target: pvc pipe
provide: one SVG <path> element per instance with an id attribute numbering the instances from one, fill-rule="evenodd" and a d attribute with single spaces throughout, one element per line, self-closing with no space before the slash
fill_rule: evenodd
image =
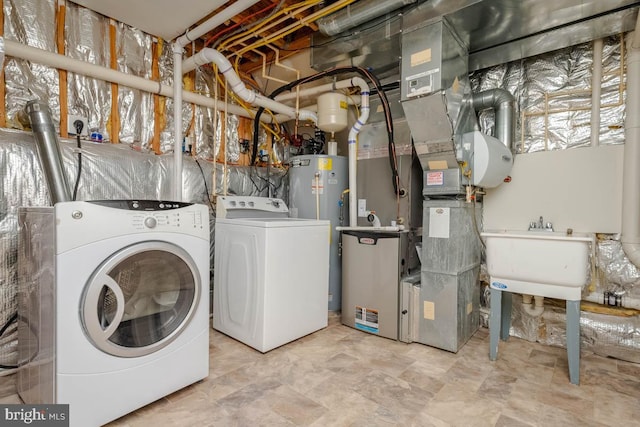
<path id="1" fill-rule="evenodd" d="M 377 0 L 362 0 L 358 2 L 350 5 L 346 8 L 317 21 L 319 29 L 324 35 L 331 36 L 335 35 L 361 24 L 369 21 L 407 5 L 415 3 L 417 0 L 387 0 L 383 1 Z"/>
<path id="2" fill-rule="evenodd" d="M 172 98 L 174 97 L 173 86 L 164 85 L 158 82 L 89 63 L 51 52 L 29 46 L 10 40 L 4 39 L 5 55 L 60 69 L 86 76 L 150 93 Z M 213 98 L 197 94 L 193 92 L 183 91 L 182 95 L 183 101 L 209 108 L 217 108 L 217 101 Z M 229 113 L 249 118 L 253 117 L 241 107 L 231 104 L 228 108 Z M 267 115 L 261 115 L 261 121 L 271 123 L 271 118 Z"/>
<path id="3" fill-rule="evenodd" d="M 627 83 L 625 129 L 625 136 L 623 174 L 622 222 L 621 237 L 622 247 L 627 257 L 635 266 L 640 267 L 640 45 L 634 47 L 634 43 L 640 31 L 640 27 L 636 27 L 628 52 L 627 69 Z M 638 22 L 640 26 L 640 17 Z"/>
<path id="4" fill-rule="evenodd" d="M 310 120 L 317 124 L 317 117 L 315 113 L 307 110 L 298 110 L 259 94 L 245 86 L 227 58 L 223 54 L 216 50 L 211 48 L 206 48 L 184 61 L 182 73 L 187 73 L 199 66 L 210 63 L 215 63 L 223 74 L 228 84 L 235 93 L 244 101 L 250 104 L 261 106 L 274 112 L 283 114 L 292 119 L 297 117 L 302 120 Z"/>
<path id="5" fill-rule="evenodd" d="M 192 30 L 177 38 L 175 42 L 180 46 L 183 47 L 215 28 L 247 9 L 259 1 L 260 0 L 238 0 L 238 1 L 229 6 L 225 7 L 221 12 L 213 16 L 203 23 Z M 214 2 L 211 6 L 213 11 L 223 4 L 228 2 L 228 0 Z"/>
<path id="6" fill-rule="evenodd" d="M 533 298 L 535 301 L 535 306 L 532 306 L 531 301 L 532 303 L 532 295 L 527 295 L 523 294 L 523 298 L 522 305 L 523 311 L 533 317 L 539 317 L 544 311 L 544 296 L 533 296 Z"/>
<path id="7" fill-rule="evenodd" d="M 357 135 L 367 121 L 369 114 L 369 88 L 367 84 L 362 78 L 355 77 L 351 79 L 351 85 L 360 87 L 361 95 L 361 100 L 360 115 L 350 130 L 348 137 L 348 150 L 349 208 L 349 224 L 352 228 L 357 226 Z"/>
<path id="8" fill-rule="evenodd" d="M 479 111 L 483 109 L 492 108 L 495 110 L 495 135 L 513 154 L 515 151 L 515 97 L 509 92 L 500 88 L 495 88 L 472 95 L 472 105 L 475 110 Z"/>
<path id="9" fill-rule="evenodd" d="M 36 100 L 26 102 L 25 111 L 28 115 L 35 139 L 37 152 L 44 174 L 52 204 L 69 201 L 72 199 L 64 170 L 62 157 L 58 143 L 57 134 L 49 106 L 46 103 Z"/>
<path id="10" fill-rule="evenodd" d="M 621 301 L 621 307 L 626 308 L 640 310 L 640 299 L 624 296 Z M 582 298 L 582 300 L 596 303 L 602 305 L 608 306 L 604 300 L 604 296 L 602 292 L 593 292 L 588 295 Z"/>
<path id="11" fill-rule="evenodd" d="M 173 69 L 174 83 L 173 87 L 174 103 L 173 109 L 174 129 L 174 142 L 173 146 L 174 150 L 173 175 L 173 179 L 171 183 L 171 190 L 173 201 L 182 201 L 182 171 L 183 167 L 182 162 L 182 141 L 183 137 L 182 126 L 182 63 L 183 47 L 176 43 L 172 43 L 173 59 Z"/>
<path id="12" fill-rule="evenodd" d="M 599 139 L 601 118 L 600 117 L 601 95 L 603 60 L 603 39 L 596 39 L 593 44 L 593 60 L 591 106 L 591 146 L 595 147 L 599 145 Z"/>
<path id="13" fill-rule="evenodd" d="M 281 102 L 286 100 L 293 99 L 297 97 L 311 96 L 327 92 L 353 87 L 352 79 L 345 79 L 337 82 L 320 85 L 312 87 L 306 89 L 302 89 L 297 92 L 293 92 L 283 93 L 275 97 L 274 99 Z"/>

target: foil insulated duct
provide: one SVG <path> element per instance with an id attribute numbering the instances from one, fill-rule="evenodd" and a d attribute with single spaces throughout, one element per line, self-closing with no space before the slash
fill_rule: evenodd
<path id="1" fill-rule="evenodd" d="M 347 7 L 337 12 L 318 20 L 318 26 L 321 33 L 328 36 L 333 36 L 356 26 L 370 21 L 385 14 L 405 6 L 415 3 L 417 0 L 362 0 L 356 3 L 348 5 Z"/>
<path id="2" fill-rule="evenodd" d="M 515 139 L 516 153 L 526 153 L 551 150 L 561 150 L 590 145 L 590 122 L 593 52 L 592 43 L 585 43 L 545 54 L 492 67 L 472 73 L 470 79 L 473 91 L 478 92 L 501 87 L 516 96 L 516 132 Z M 604 38 L 601 106 L 600 145 L 624 144 L 624 71 L 622 67 L 624 51 L 620 36 Z M 489 109 L 478 114 L 481 132 L 495 135 L 495 113 Z"/>

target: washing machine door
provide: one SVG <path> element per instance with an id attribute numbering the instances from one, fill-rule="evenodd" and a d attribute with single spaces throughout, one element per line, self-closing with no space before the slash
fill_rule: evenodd
<path id="1" fill-rule="evenodd" d="M 122 249 L 106 259 L 90 278 L 84 291 L 80 311 L 85 333 L 97 348 L 109 354 L 122 357 L 138 357 L 153 353 L 167 346 L 186 328 L 194 313 L 200 297 L 201 282 L 196 265 L 187 252 L 175 245 L 165 242 L 149 241 L 132 245 Z"/>

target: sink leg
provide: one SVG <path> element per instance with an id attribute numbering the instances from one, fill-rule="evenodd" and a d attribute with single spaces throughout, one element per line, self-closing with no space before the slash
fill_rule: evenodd
<path id="1" fill-rule="evenodd" d="M 572 301 L 566 300 L 566 333 L 567 351 L 569 370 L 570 382 L 573 384 L 579 384 L 580 354 L 580 301 Z"/>
<path id="2" fill-rule="evenodd" d="M 498 345 L 500 333 L 501 321 L 502 297 L 502 291 L 491 288 L 491 303 L 489 323 L 490 335 L 490 352 L 489 354 L 490 360 L 495 361 L 497 357 Z"/>
<path id="3" fill-rule="evenodd" d="M 508 292 L 502 292 L 501 316 L 501 320 L 500 335 L 501 340 L 506 341 L 509 337 L 510 325 L 511 321 L 512 305 L 512 293 Z"/>

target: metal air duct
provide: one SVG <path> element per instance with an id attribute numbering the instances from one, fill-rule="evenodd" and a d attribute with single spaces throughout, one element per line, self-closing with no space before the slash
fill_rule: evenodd
<path id="1" fill-rule="evenodd" d="M 404 29 L 402 37 L 401 88 L 401 101 L 413 140 L 414 146 L 424 171 L 435 170 L 440 171 L 438 175 L 433 175 L 438 182 L 432 186 L 425 186 L 425 192 L 433 191 L 439 194 L 456 194 L 460 192 L 462 183 L 458 165 L 461 135 L 473 129 L 474 112 L 470 100 L 471 92 L 468 78 L 467 55 L 466 47 L 444 18 Z"/>
<path id="2" fill-rule="evenodd" d="M 28 101 L 25 107 L 25 111 L 28 115 L 36 142 L 37 153 L 45 176 L 52 204 L 54 205 L 59 202 L 71 201 L 71 197 L 69 188 L 64 171 L 62 157 L 59 146 L 55 127 L 49 107 L 46 103 L 41 102 L 37 100 Z"/>
<path id="3" fill-rule="evenodd" d="M 503 89 L 497 88 L 488 90 L 472 95 L 472 105 L 475 110 L 480 111 L 484 109 L 492 108 L 495 112 L 495 137 L 498 139 L 514 154 L 515 150 L 515 97 L 509 92 Z"/>
<path id="4" fill-rule="evenodd" d="M 347 30 L 386 14 L 407 5 L 415 3 L 417 0 L 388 0 L 384 1 L 374 0 L 361 0 L 358 2 L 348 6 L 340 11 L 318 20 L 317 22 L 321 33 L 328 36 L 333 36 Z"/>

